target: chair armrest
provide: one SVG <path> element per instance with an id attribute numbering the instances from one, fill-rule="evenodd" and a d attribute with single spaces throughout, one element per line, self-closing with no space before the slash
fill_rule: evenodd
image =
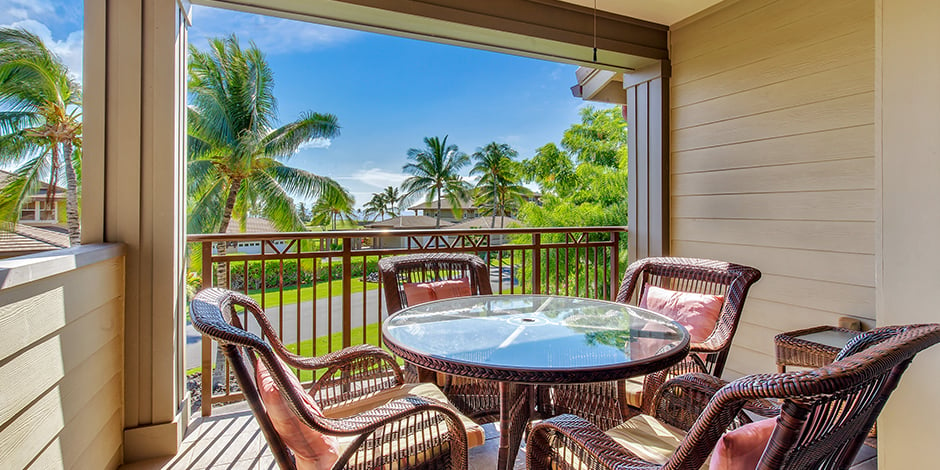
<path id="1" fill-rule="evenodd" d="M 368 394 L 394 387 L 404 383 L 402 371 L 392 355 L 386 351 L 372 345 L 358 345 L 317 357 L 306 357 L 294 356 L 291 361 L 284 360 L 294 366 L 306 366 L 299 368 L 327 370 L 314 383 L 309 392 L 322 406 L 327 407 Z"/>
<path id="2" fill-rule="evenodd" d="M 658 390 L 654 398 L 651 414 L 662 421 L 678 428 L 688 431 L 699 417 L 711 399 L 727 382 L 705 373 L 692 373 L 673 378 L 664 383 Z M 765 417 L 776 417 L 780 411 L 778 406 L 774 402 L 764 399 L 750 399 L 745 402 L 743 410 Z M 745 413 L 741 411 L 729 427 L 732 429 L 752 421 Z"/>
<path id="3" fill-rule="evenodd" d="M 531 470 L 554 470 L 560 468 L 578 468 L 609 469 L 620 468 L 641 469 L 646 468 L 657 469 L 661 466 L 644 461 L 631 453 L 591 423 L 575 415 L 564 414 L 543 421 L 532 428 L 527 441 L 526 454 L 527 468 Z"/>
<path id="4" fill-rule="evenodd" d="M 452 468 L 466 468 L 468 447 L 466 430 L 456 410 L 450 406 L 424 397 L 410 395 L 385 404 L 380 407 L 341 419 L 323 419 L 325 425 L 334 433 L 340 435 L 360 435 L 337 463 L 335 468 L 345 468 L 350 460 L 359 461 L 373 461 L 376 455 L 384 455 L 390 449 L 399 449 L 403 438 L 408 444 L 427 451 L 433 447 L 438 447 L 443 451 L 449 451 Z M 442 422 L 446 427 L 446 437 L 440 426 Z"/>
<path id="5" fill-rule="evenodd" d="M 664 422 L 680 429 L 689 431 L 716 392 L 725 385 L 725 381 L 704 373 L 691 373 L 672 378 L 665 382 L 655 392 L 652 402 L 650 414 Z"/>

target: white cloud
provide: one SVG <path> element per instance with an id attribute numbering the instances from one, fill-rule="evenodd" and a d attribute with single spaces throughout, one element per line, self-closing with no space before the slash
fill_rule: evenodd
<path id="1" fill-rule="evenodd" d="M 298 152 L 306 149 L 325 148 L 329 148 L 332 143 L 331 139 L 319 137 L 303 143 L 298 147 Z"/>
<path id="2" fill-rule="evenodd" d="M 339 177 L 335 179 L 354 180 L 366 185 L 381 189 L 390 186 L 396 187 L 400 186 L 407 177 L 405 174 L 386 171 L 376 168 L 365 170 L 360 170 L 351 176 L 347 177 Z"/>
<path id="3" fill-rule="evenodd" d="M 50 0 L 0 0 L 0 12 L 2 12 L 2 17 L 11 19 L 17 21 L 32 18 L 42 17 L 54 14 L 55 9 Z"/>
<path id="4" fill-rule="evenodd" d="M 190 41 L 198 47 L 204 47 L 208 39 L 227 36 L 234 33 L 243 41 L 253 41 L 264 52 L 270 54 L 280 54 L 309 51 L 348 41 L 360 33 L 355 31 L 310 23 L 267 16 L 199 6 L 194 6 Z"/>
<path id="5" fill-rule="evenodd" d="M 36 34 L 43 42 L 49 50 L 56 54 L 68 68 L 72 76 L 80 81 L 82 76 L 83 56 L 83 31 L 79 30 L 69 33 L 65 39 L 59 40 L 53 38 L 52 32 L 47 25 L 33 18 L 47 15 L 54 11 L 52 5 L 46 5 L 42 2 L 36 2 L 35 6 L 31 4 L 24 8 L 17 7 L 20 2 L 15 0 L 0 4 L 0 12 L 10 15 L 6 17 L 17 19 L 13 23 L 0 24 L 1 27 L 21 28 Z"/>

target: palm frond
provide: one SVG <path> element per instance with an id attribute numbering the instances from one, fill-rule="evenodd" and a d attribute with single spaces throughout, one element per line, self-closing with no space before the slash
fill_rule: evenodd
<path id="1" fill-rule="evenodd" d="M 331 114 L 325 114 L 306 112 L 297 120 L 287 124 L 269 133 L 262 141 L 264 155 L 272 157 L 288 157 L 297 151 L 300 145 L 318 138 L 334 138 L 340 135 L 340 128 L 337 117 Z"/>

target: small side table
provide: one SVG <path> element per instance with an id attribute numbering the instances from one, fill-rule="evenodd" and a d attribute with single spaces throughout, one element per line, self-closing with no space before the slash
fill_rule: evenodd
<path id="1" fill-rule="evenodd" d="M 833 326 L 820 326 L 778 334 L 774 339 L 778 372 L 782 373 L 786 371 L 786 366 L 821 367 L 832 363 L 841 349 L 853 338 L 862 332 Z"/>

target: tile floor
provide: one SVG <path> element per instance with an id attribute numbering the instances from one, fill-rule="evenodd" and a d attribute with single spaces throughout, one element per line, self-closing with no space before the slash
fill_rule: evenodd
<path id="1" fill-rule="evenodd" d="M 200 418 L 190 426 L 190 430 L 181 445 L 179 454 L 171 459 L 157 459 L 123 466 L 120 470 L 200 470 L 205 469 L 276 470 L 277 466 L 257 425 L 245 404 L 236 404 L 216 409 L 216 414 L 207 418 Z M 470 450 L 469 470 L 489 470 L 495 468 L 498 449 L 498 433 L 493 423 L 484 426 L 487 438 L 485 444 Z M 877 457 L 875 449 L 864 445 L 850 470 L 877 470 Z M 524 450 L 520 452 L 514 466 L 517 470 L 525 468 Z"/>

